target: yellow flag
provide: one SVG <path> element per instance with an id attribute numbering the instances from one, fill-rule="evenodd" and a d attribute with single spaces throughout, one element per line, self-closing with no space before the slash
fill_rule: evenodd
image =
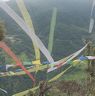
<path id="1" fill-rule="evenodd" d="M 40 69 L 40 64 L 41 66 L 40 60 L 35 60 L 37 61 L 32 61 L 32 64 L 34 64 L 36 68 L 35 72 L 38 72 Z"/>
<path id="2" fill-rule="evenodd" d="M 12 75 L 16 75 L 14 72 L 10 71 L 9 70 L 9 74 Z"/>
<path id="3" fill-rule="evenodd" d="M 78 60 L 75 60 L 72 62 L 73 66 L 77 66 L 75 65 L 78 64 L 82 61 Z"/>
<path id="4" fill-rule="evenodd" d="M 47 82 L 52 82 L 57 80 L 58 79 L 66 72 L 72 67 L 72 65 L 70 66 L 66 69 L 64 70 L 59 74 L 54 77 Z"/>
<path id="5" fill-rule="evenodd" d="M 33 25 L 32 20 L 29 14 L 27 9 L 26 8 L 23 0 L 16 0 L 18 6 L 25 21 L 29 28 L 31 28 L 31 32 L 35 32 Z M 38 47 L 37 49 L 37 47 L 34 43 L 33 41 L 33 44 L 35 52 L 36 60 L 38 60 L 39 59 L 40 61 L 40 51 Z"/>
<path id="6" fill-rule="evenodd" d="M 32 61 L 32 64 L 37 65 L 41 64 L 40 61 L 41 60 L 35 60 L 37 61 Z"/>

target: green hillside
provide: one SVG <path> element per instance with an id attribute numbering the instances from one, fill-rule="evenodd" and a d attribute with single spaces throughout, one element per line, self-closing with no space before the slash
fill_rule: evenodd
<path id="1" fill-rule="evenodd" d="M 32 19 L 36 34 L 41 40 L 46 47 L 47 49 L 48 47 L 48 41 L 50 28 L 50 24 L 53 10 L 53 8 L 57 8 L 58 12 L 57 13 L 57 23 L 55 29 L 54 42 L 52 56 L 53 57 L 55 61 L 59 60 L 75 52 L 80 49 L 84 46 L 84 40 L 89 38 L 93 41 L 93 45 L 94 47 L 95 35 L 95 27 L 93 30 L 92 34 L 88 34 L 91 6 L 91 2 L 88 0 L 41 0 L 24 0 L 24 1 Z M 63 74 L 59 79 L 54 82 L 48 83 L 48 87 L 49 85 L 50 87 L 48 91 L 46 91 L 45 96 L 95 96 L 95 78 L 94 74 L 92 77 L 92 70 L 88 70 L 88 62 L 80 62 L 82 63 L 78 63 L 76 66 L 72 66 L 69 64 L 67 64 L 61 68 L 52 72 L 47 75 L 46 70 L 39 71 L 38 73 L 32 73 L 36 78 L 36 82 L 35 86 L 38 86 L 39 82 L 40 81 L 45 80 L 49 80 L 63 71 L 67 68 L 70 67 L 70 69 Z M 7 30 L 5 33 L 5 38 L 4 40 L 7 44 L 13 51 L 21 60 L 22 62 L 27 61 L 32 63 L 33 60 L 35 60 L 35 54 L 33 44 L 31 40 L 30 39 L 20 27 L 1 9 L 0 10 L 0 21 L 3 21 Z M 12 95 L 29 89 L 33 87 L 33 83 L 30 78 L 26 75 L 20 75 L 16 76 L 12 76 L 0 77 L 0 88 L 2 88 L 8 91 L 8 96 L 12 96 Z M 6 64 L 10 64 L 10 62 L 14 64 L 14 62 L 6 53 L 1 50 L 0 58 L 2 65 Z M 16 12 L 22 17 L 22 16 L 18 7 L 15 0 L 11 0 L 8 4 Z M 25 96 L 38 96 L 40 88 L 33 94 L 35 95 L 22 95 Z M 46 59 L 41 52 L 41 60 L 42 64 Z M 0 96 L 5 96 L 5 94 L 0 91 Z M 89 54 L 91 55 L 95 55 L 95 54 Z M 84 52 L 81 54 L 84 55 Z M 91 67 L 92 69 L 95 67 Z M 30 93 L 32 93 L 31 90 Z"/>
<path id="2" fill-rule="evenodd" d="M 88 6 L 89 2 L 87 0 L 86 4 L 87 3 L 84 7 L 85 2 L 83 2 L 83 4 L 80 2 L 81 7 L 80 10 L 78 6 L 71 7 L 73 3 L 77 4 L 77 2 L 72 1 L 70 5 L 67 0 L 63 2 L 62 0 L 58 1 L 58 3 L 50 0 L 46 1 L 46 2 L 42 0 L 40 1 L 33 1 L 27 0 L 29 1 L 25 1 L 25 3 L 33 21 L 34 27 L 36 31 L 36 33 L 46 46 L 47 48 L 48 42 L 48 38 L 50 27 L 50 22 L 53 8 L 55 7 L 58 9 L 57 18 L 57 23 L 55 31 L 54 41 L 54 45 L 52 55 L 55 60 L 57 60 L 63 57 L 64 56 L 66 56 L 75 51 L 79 49 L 83 44 L 83 43 L 82 39 L 87 38 L 88 34 L 89 18 L 90 13 L 89 4 Z M 10 36 L 15 36 L 15 38 L 19 38 L 21 41 L 22 42 L 18 42 L 12 43 L 8 42 L 8 43 L 16 53 L 18 55 L 23 51 L 27 53 L 30 58 L 34 59 L 34 52 L 31 40 L 30 39 L 22 30 L 5 12 L 0 9 L 0 17 L 5 23 L 7 28 L 7 32 L 6 34 Z M 12 0 L 9 4 L 13 9 L 21 15 L 19 10 L 16 4 L 15 0 Z M 35 2 L 39 2 L 41 4 L 39 4 Z M 63 3 L 64 7 L 61 6 Z M 44 5 L 48 4 L 47 5 L 47 6 Z M 10 25 L 9 23 L 10 21 Z M 32 50 L 31 48 L 32 46 Z M 24 39 L 25 38 L 27 39 Z M 7 40 L 6 41 L 7 43 Z M 25 47 L 22 47 L 23 46 Z M 25 50 L 26 49 L 28 50 Z"/>

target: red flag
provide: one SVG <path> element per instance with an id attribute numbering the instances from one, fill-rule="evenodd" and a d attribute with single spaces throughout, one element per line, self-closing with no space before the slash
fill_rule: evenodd
<path id="1" fill-rule="evenodd" d="M 22 62 L 18 59 L 14 53 L 13 51 L 12 53 L 12 51 L 4 42 L 0 41 L 0 48 L 2 48 L 12 59 L 16 62 L 17 66 L 18 66 L 30 77 L 33 81 L 34 83 L 35 81 L 35 79 L 34 78 L 28 70 L 26 70 L 26 69 L 22 64 Z"/>

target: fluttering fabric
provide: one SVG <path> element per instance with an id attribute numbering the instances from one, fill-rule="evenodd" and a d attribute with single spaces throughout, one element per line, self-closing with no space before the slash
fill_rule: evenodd
<path id="1" fill-rule="evenodd" d="M 17 4 L 21 12 L 21 13 L 27 25 L 31 29 L 31 32 L 34 32 L 35 33 L 34 26 L 33 26 L 32 19 L 31 19 L 31 16 L 29 14 L 28 10 L 26 8 L 23 0 L 16 0 Z M 34 45 L 34 50 L 35 50 L 35 57 L 36 57 L 36 60 L 40 60 L 40 51 L 36 44 L 35 44 L 35 42 L 33 42 L 33 45 Z M 39 62 L 38 64 L 40 64 Z M 36 40 L 37 41 L 37 40 Z M 38 43 L 38 42 L 37 42 Z"/>
<path id="2" fill-rule="evenodd" d="M 51 22 L 50 27 L 49 40 L 48 45 L 48 49 L 51 54 L 52 52 L 54 39 L 54 33 L 56 24 L 57 12 L 57 8 L 54 8 L 53 11 Z"/>
<path id="3" fill-rule="evenodd" d="M 58 62 L 56 67 L 52 67 L 47 70 L 47 72 L 50 72 L 55 70 L 61 67 L 66 64 L 70 61 L 76 57 L 86 48 L 88 44 L 86 44 L 83 48 L 71 55 L 71 57 L 64 62 L 64 61 L 58 64 Z M 56 64 L 55 63 L 55 65 L 56 65 Z"/>
<path id="4" fill-rule="evenodd" d="M 95 56 L 82 56 L 78 58 L 78 59 L 82 61 L 85 60 L 95 60 Z"/>
<path id="5" fill-rule="evenodd" d="M 36 61 L 32 61 L 32 64 L 36 65 L 40 65 L 40 60 L 34 60 Z"/>
<path id="6" fill-rule="evenodd" d="M 93 28 L 94 24 L 94 19 L 92 17 L 90 20 L 89 31 L 89 33 L 92 33 Z"/>
<path id="7" fill-rule="evenodd" d="M 33 74 L 29 74 L 31 73 L 27 71 L 29 70 L 25 70 L 27 69 L 22 65 L 22 63 L 16 56 L 12 51 L 4 42 L 0 42 L 0 48 L 2 48 L 11 58 L 15 61 L 17 66 L 18 66 L 30 77 L 33 81 L 34 83 L 35 81 L 35 80 L 33 76 L 31 75 Z"/>
<path id="8" fill-rule="evenodd" d="M 1 91 L 7 94 L 9 93 L 5 90 L 1 88 L 0 89 Z"/>
<path id="9" fill-rule="evenodd" d="M 52 82 L 58 79 L 59 78 L 67 71 L 72 67 L 72 65 L 70 66 L 66 69 L 62 71 L 62 72 L 54 77 L 47 82 Z"/>
<path id="10" fill-rule="evenodd" d="M 53 64 L 49 64 L 49 69 L 48 67 L 47 73 L 52 71 L 62 66 L 63 63 L 67 61 L 67 60 L 73 56 L 73 54 L 70 55 L 65 58 L 55 62 Z"/>
<path id="11" fill-rule="evenodd" d="M 89 59 L 87 57 L 82 55 L 82 57 L 81 55 L 78 59 L 82 61 L 85 60 Z"/>
<path id="12" fill-rule="evenodd" d="M 13 11 L 13 9 L 8 6 L 5 2 L 1 2 L 0 5 L 1 8 L 14 20 L 26 33 L 31 39 L 34 43 L 35 41 L 35 43 L 37 46 L 46 57 L 47 59 L 50 63 L 54 62 L 54 61 L 49 52 L 46 48 L 41 41 L 35 34 L 36 33 L 31 32 L 31 28 L 30 30 L 29 26 L 27 26 L 27 25 L 21 17 L 16 14 L 17 13 Z"/>
<path id="13" fill-rule="evenodd" d="M 89 29 L 89 33 L 93 33 L 92 32 L 94 25 L 94 20 L 93 16 L 94 12 L 93 12 L 95 9 L 95 0 L 93 0 L 91 12 L 90 22 Z"/>
<path id="14" fill-rule="evenodd" d="M 95 60 L 95 56 L 86 56 L 87 59 L 91 60 Z"/>
<path id="15" fill-rule="evenodd" d="M 35 60 L 37 61 L 32 61 L 32 64 L 34 64 L 36 68 L 36 71 L 34 72 L 38 72 L 40 68 L 41 65 L 40 60 Z"/>

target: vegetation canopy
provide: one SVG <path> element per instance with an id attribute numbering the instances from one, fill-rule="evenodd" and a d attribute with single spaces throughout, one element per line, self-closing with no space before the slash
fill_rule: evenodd
<path id="1" fill-rule="evenodd" d="M 5 31 L 5 27 L 3 22 L 0 22 L 0 40 L 1 42 L 4 38 Z"/>

